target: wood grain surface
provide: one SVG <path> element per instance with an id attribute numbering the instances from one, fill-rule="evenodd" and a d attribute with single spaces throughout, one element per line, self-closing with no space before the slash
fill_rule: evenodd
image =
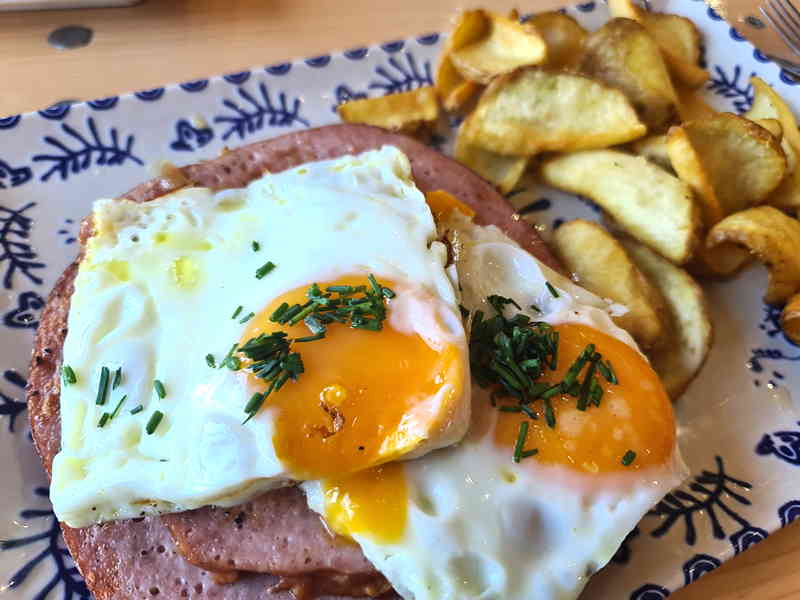
<path id="1" fill-rule="evenodd" d="M 65 99 L 86 100 L 202 77 L 368 43 L 445 29 L 455 11 L 473 3 L 462 0 L 372 0 L 149 0 L 130 8 L 4 13 L 0 17 L 0 82 L 0 116 L 35 110 Z M 800 523 L 777 533 L 689 587 L 671 596 L 677 600 L 800 600 Z M 713 0 L 714 7 L 764 50 L 790 59 L 794 58 L 769 32 L 756 30 L 744 23 L 745 16 L 757 15 L 756 0 Z M 47 36 L 54 28 L 73 24 L 87 26 L 94 30 L 94 39 L 87 48 L 59 51 L 47 45 Z M 557 0 L 535 0 L 526 4 L 502 0 L 487 0 L 476 4 L 502 11 L 514 7 L 539 10 L 566 4 Z"/>

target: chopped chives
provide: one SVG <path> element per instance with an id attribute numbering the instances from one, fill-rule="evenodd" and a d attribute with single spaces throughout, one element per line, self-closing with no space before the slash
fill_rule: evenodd
<path id="1" fill-rule="evenodd" d="M 108 367 L 103 366 L 101 369 L 100 378 L 96 398 L 96 405 L 104 405 L 106 401 L 107 390 L 108 388 L 109 371 Z"/>
<path id="2" fill-rule="evenodd" d="M 545 414 L 545 420 L 547 425 L 551 428 L 555 428 L 556 422 L 555 414 L 551 403 L 549 398 L 544 398 Z"/>
<path id="3" fill-rule="evenodd" d="M 231 319 L 236 319 L 242 311 L 243 310 L 243 306 L 241 305 L 239 305 L 232 314 Z"/>
<path id="4" fill-rule="evenodd" d="M 540 394 L 540 397 L 544 399 L 549 401 L 549 399 L 557 394 L 561 391 L 561 383 L 550 386 L 545 392 Z"/>
<path id="5" fill-rule="evenodd" d="M 235 358 L 233 355 L 237 348 L 237 343 L 233 343 L 230 349 L 224 358 L 219 364 L 218 368 L 222 368 L 229 365 L 229 361 L 230 362 Z"/>
<path id="6" fill-rule="evenodd" d="M 256 271 L 255 277 L 258 279 L 261 279 L 271 272 L 276 266 L 272 261 L 268 261 Z"/>
<path id="7" fill-rule="evenodd" d="M 538 449 L 530 449 L 532 450 L 523 451 L 521 454 L 521 458 L 528 458 L 534 456 L 538 454 Z"/>
<path id="8" fill-rule="evenodd" d="M 601 361 L 598 363 L 598 367 L 606 380 L 612 384 L 618 384 L 618 380 L 610 360 L 606 360 L 605 362 Z"/>
<path id="9" fill-rule="evenodd" d="M 521 421 L 518 434 L 514 449 L 513 460 L 515 463 L 519 463 L 521 458 L 524 446 L 525 441 L 527 436 L 529 425 L 528 421 Z"/>
<path id="10" fill-rule="evenodd" d="M 518 413 L 522 412 L 522 408 L 521 406 L 517 406 L 505 405 L 507 406 L 503 406 L 499 407 L 499 411 L 504 412 L 514 413 Z"/>
<path id="11" fill-rule="evenodd" d="M 253 240 L 251 244 L 252 246 L 253 251 L 256 252 L 260 250 L 260 245 L 258 241 Z"/>
<path id="12" fill-rule="evenodd" d="M 205 358 L 207 365 L 211 368 L 215 368 L 216 366 L 215 359 L 213 355 L 214 354 L 208 353 Z"/>
<path id="13" fill-rule="evenodd" d="M 104 412 L 100 418 L 97 425 L 99 428 L 103 428 L 110 418 L 110 414 L 108 412 Z"/>
<path id="14" fill-rule="evenodd" d="M 536 305 L 531 303 L 530 308 L 538 313 L 542 313 L 541 309 Z"/>
<path id="15" fill-rule="evenodd" d="M 112 384 L 112 390 L 114 390 L 121 384 L 122 376 L 122 368 L 118 367 L 115 372 Z"/>
<path id="16" fill-rule="evenodd" d="M 621 464 L 625 466 L 630 466 L 634 461 L 636 457 L 636 453 L 632 450 L 628 450 L 623 456 L 621 460 Z"/>
<path id="17" fill-rule="evenodd" d="M 75 374 L 73 369 L 68 365 L 63 365 L 61 369 L 62 375 L 62 379 L 65 385 L 71 385 L 77 383 L 77 378 Z"/>
<path id="18" fill-rule="evenodd" d="M 148 435 L 152 435 L 156 430 L 165 415 L 160 411 L 156 410 L 151 416 L 146 425 L 145 430 Z"/>
<path id="19" fill-rule="evenodd" d="M 127 399 L 127 395 L 123 395 L 121 399 L 119 401 L 112 413 L 111 412 L 110 419 L 111 419 L 115 418 L 119 411 L 122 406 Z"/>
<path id="20" fill-rule="evenodd" d="M 522 405 L 518 408 L 520 408 L 521 412 L 525 413 L 528 417 L 534 420 L 538 420 L 538 416 L 536 414 L 529 406 L 526 405 Z"/>
<path id="21" fill-rule="evenodd" d="M 592 383 L 594 381 L 594 377 L 597 366 L 597 360 L 592 359 L 586 375 L 581 386 L 576 408 L 581 411 L 585 411 L 588 406 L 589 400 L 589 394 Z"/>
<path id="22" fill-rule="evenodd" d="M 590 388 L 589 395 L 591 403 L 598 407 L 600 406 L 601 400 L 604 393 L 603 389 L 598 382 L 597 379 L 593 379 Z"/>
<path id="23" fill-rule="evenodd" d="M 270 317 L 270 322 L 279 322 L 283 315 L 289 308 L 289 303 L 283 302 L 272 314 Z"/>
<path id="24" fill-rule="evenodd" d="M 142 405 L 140 404 L 133 408 L 130 412 L 131 415 L 135 415 L 143 411 L 144 409 Z"/>
<path id="25" fill-rule="evenodd" d="M 396 297 L 396 293 L 392 290 L 391 289 L 386 287 L 382 287 L 381 291 L 383 296 L 384 297 L 388 299 L 392 299 Z"/>
<path id="26" fill-rule="evenodd" d="M 255 414 L 261 407 L 265 399 L 265 395 L 263 393 L 255 392 L 251 397 L 244 409 L 244 412 L 248 414 Z"/>
<path id="27" fill-rule="evenodd" d="M 325 337 L 325 332 L 321 330 L 321 332 L 308 336 L 294 339 L 295 342 L 302 343 L 314 341 L 321 339 Z"/>
<path id="28" fill-rule="evenodd" d="M 247 322 L 255 316 L 255 315 L 254 311 L 249 313 L 238 322 L 241 324 L 243 324 Z"/>
<path id="29" fill-rule="evenodd" d="M 153 383 L 155 391 L 160 399 L 164 399 L 166 395 L 166 391 L 163 384 L 159 379 L 155 379 Z"/>
<path id="30" fill-rule="evenodd" d="M 548 281 L 546 281 L 546 286 L 551 295 L 555 298 L 559 298 L 559 294 L 553 285 Z"/>

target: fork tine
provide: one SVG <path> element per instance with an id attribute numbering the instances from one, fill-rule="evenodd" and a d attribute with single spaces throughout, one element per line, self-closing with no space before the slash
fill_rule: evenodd
<path id="1" fill-rule="evenodd" d="M 788 47 L 796 54 L 800 55 L 800 38 L 786 26 L 780 12 L 776 9 L 774 0 L 766 0 L 759 8 L 760 11 Z"/>
<path id="2" fill-rule="evenodd" d="M 772 5 L 773 11 L 779 14 L 784 24 L 791 34 L 796 43 L 800 40 L 800 26 L 791 13 L 790 9 L 787 7 L 787 3 L 782 0 L 771 0 L 770 3 Z"/>
<path id="3" fill-rule="evenodd" d="M 782 5 L 788 14 L 789 19 L 796 28 L 800 29 L 800 13 L 797 8 L 793 5 L 791 1 L 787 0 L 777 0 L 778 4 Z"/>

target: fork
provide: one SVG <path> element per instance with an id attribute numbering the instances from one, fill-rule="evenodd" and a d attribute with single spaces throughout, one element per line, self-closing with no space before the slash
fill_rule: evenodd
<path id="1" fill-rule="evenodd" d="M 800 55 L 800 13 L 790 0 L 765 0 L 759 7 L 760 11 L 785 43 L 795 54 Z M 793 69 L 786 69 L 795 71 L 795 75 L 800 69 L 795 64 Z"/>

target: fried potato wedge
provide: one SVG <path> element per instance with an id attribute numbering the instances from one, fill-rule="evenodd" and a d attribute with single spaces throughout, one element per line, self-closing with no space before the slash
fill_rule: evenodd
<path id="1" fill-rule="evenodd" d="M 449 57 L 455 67 L 465 79 L 486 85 L 495 77 L 512 71 L 520 67 L 541 64 L 547 56 L 547 48 L 544 40 L 535 27 L 529 23 L 521 23 L 516 19 L 482 10 L 465 11 L 456 25 L 452 35 L 453 39 L 449 52 Z"/>
<path id="2" fill-rule="evenodd" d="M 631 334 L 639 345 L 646 348 L 654 347 L 663 337 L 665 329 L 662 317 L 666 309 L 666 304 L 660 293 L 640 271 L 622 246 L 611 234 L 598 224 L 579 219 L 565 223 L 555 230 L 553 237 L 554 249 L 564 265 L 582 287 L 605 299 L 609 299 L 628 308 L 628 312 L 614 319 L 617 324 Z"/>
<path id="3" fill-rule="evenodd" d="M 677 85 L 676 90 L 679 100 L 678 111 L 682 122 L 711 118 L 719 113 L 710 106 L 696 90 L 681 85 Z"/>
<path id="4" fill-rule="evenodd" d="M 698 66 L 701 40 L 700 32 L 691 20 L 677 15 L 648 12 L 640 8 L 631 0 L 608 0 L 609 9 L 612 17 L 630 19 L 641 23 L 648 31 L 660 48 L 671 76 L 676 82 L 693 89 L 702 85 L 709 77 L 708 72 Z"/>
<path id="5" fill-rule="evenodd" d="M 584 45 L 585 49 L 580 66 L 580 72 L 622 90 L 631 101 L 643 121 L 651 131 L 664 131 L 678 116 L 678 99 L 659 47 L 641 23 L 625 18 L 615 18 L 588 36 Z"/>
<path id="6" fill-rule="evenodd" d="M 771 206 L 759 206 L 728 216 L 710 230 L 706 244 L 711 248 L 721 245 L 736 244 L 746 248 L 767 267 L 769 274 L 768 288 L 764 298 L 767 303 L 782 303 L 800 290 L 800 222 Z"/>
<path id="7" fill-rule="evenodd" d="M 800 131 L 793 113 L 789 106 L 768 84 L 758 77 L 752 77 L 751 82 L 755 92 L 753 104 L 748 112 L 744 114 L 745 117 L 756 121 L 764 119 L 777 119 L 781 124 L 783 133 L 782 148 L 787 157 L 788 167 L 788 173 L 782 184 L 767 198 L 767 203 L 777 207 L 787 209 L 800 208 L 800 173 L 797 168 L 797 155 L 800 151 Z"/>
<path id="8" fill-rule="evenodd" d="M 710 226 L 723 218 L 723 211 L 713 186 L 703 164 L 701 157 L 694 147 L 688 134 L 683 127 L 673 127 L 668 131 L 666 145 L 669 158 L 674 170 L 680 179 L 690 185 L 700 203 L 706 225 Z"/>
<path id="9" fill-rule="evenodd" d="M 681 264 L 689 260 L 699 241 L 701 218 L 689 185 L 644 158 L 614 150 L 594 150 L 556 156 L 542 163 L 541 172 L 542 180 L 551 186 L 591 198 L 630 235 L 676 263 Z"/>
<path id="10" fill-rule="evenodd" d="M 721 113 L 712 118 L 687 122 L 677 128 L 670 130 L 669 139 L 682 140 L 680 146 L 684 151 L 690 146 L 694 151 L 698 163 L 719 204 L 717 208 L 707 194 L 698 192 L 704 202 L 706 224 L 710 227 L 722 216 L 731 214 L 762 202 L 779 186 L 787 171 L 787 160 L 778 140 L 768 131 L 750 120 L 728 113 Z M 677 151 L 669 154 L 680 177 L 683 170 L 676 163 Z"/>
<path id="11" fill-rule="evenodd" d="M 713 331 L 707 302 L 702 289 L 689 273 L 639 243 L 626 238 L 620 241 L 639 269 L 659 291 L 665 300 L 667 308 L 666 329 L 663 343 L 647 352 L 654 370 L 658 373 L 670 397 L 675 401 L 680 397 L 700 370 L 706 359 L 712 343 Z"/>
<path id="12" fill-rule="evenodd" d="M 782 142 L 783 136 L 783 129 L 780 121 L 774 118 L 765 118 L 761 119 L 751 119 L 756 123 L 768 131 L 780 142 Z"/>
<path id="13" fill-rule="evenodd" d="M 630 145 L 634 153 L 644 157 L 667 170 L 673 169 L 669 155 L 667 145 L 667 137 L 664 133 L 645 137 L 635 141 Z"/>
<path id="14" fill-rule="evenodd" d="M 422 125 L 433 123 L 439 118 L 439 106 L 434 88 L 427 85 L 411 91 L 387 95 L 379 97 L 355 100 L 341 104 L 337 110 L 343 121 L 350 123 L 360 123 L 378 126 L 388 129 L 408 133 L 415 133 Z"/>
<path id="15" fill-rule="evenodd" d="M 543 65 L 553 68 L 571 68 L 577 66 L 581 57 L 584 42 L 589 33 L 575 20 L 569 16 L 557 11 L 552 11 L 534 15 L 529 22 L 533 24 L 543 38 L 547 47 L 547 57 Z"/>
<path id="16" fill-rule="evenodd" d="M 788 301 L 781 314 L 781 324 L 784 334 L 793 342 L 800 345 L 800 294 L 797 294 Z"/>
<path id="17" fill-rule="evenodd" d="M 446 50 L 441 57 L 436 71 L 434 88 L 444 109 L 449 112 L 460 112 L 480 90 L 481 86 L 474 82 L 464 79 L 452 63 Z"/>
<path id="18" fill-rule="evenodd" d="M 644 135 L 647 130 L 629 101 L 621 91 L 577 74 L 550 71 L 538 68 L 527 68 L 496 78 L 482 95 L 475 109 L 462 126 L 465 139 L 471 143 L 500 154 L 528 156 L 544 151 L 568 151 L 598 148 L 629 142 Z"/>
<path id="19" fill-rule="evenodd" d="M 454 156 L 458 161 L 467 166 L 496 186 L 501 192 L 505 194 L 513 190 L 516 184 L 524 173 L 529 161 L 528 157 L 520 156 L 501 155 L 472 144 L 465 140 L 463 135 L 459 135 L 456 140 Z"/>
<path id="20" fill-rule="evenodd" d="M 695 276 L 702 278 L 719 279 L 726 279 L 736 274 L 751 261 L 752 257 L 747 249 L 733 245 L 719 245 L 709 248 L 702 243 L 696 250 L 691 262 L 686 265 L 687 270 Z"/>

